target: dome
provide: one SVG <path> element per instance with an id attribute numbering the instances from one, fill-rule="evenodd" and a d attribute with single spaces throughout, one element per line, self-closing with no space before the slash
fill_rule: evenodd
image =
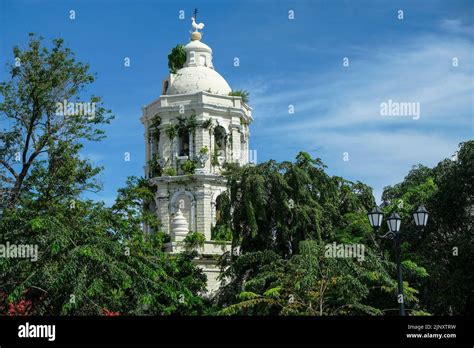
<path id="1" fill-rule="evenodd" d="M 204 91 L 216 94 L 227 95 L 231 92 L 231 88 L 223 77 L 219 73 L 214 70 L 212 59 L 212 49 L 204 43 L 200 41 L 201 36 L 199 33 L 192 33 L 200 35 L 193 36 L 192 39 L 184 48 L 186 52 L 186 60 L 182 69 L 178 70 L 176 74 L 170 78 L 170 84 L 167 95 L 188 94 Z"/>
<path id="2" fill-rule="evenodd" d="M 227 95 L 231 92 L 231 88 L 221 75 L 213 69 L 203 66 L 190 66 L 178 70 L 172 81 L 171 85 L 167 94 L 173 95 L 178 94 L 183 94 L 194 93 L 204 91 L 217 94 Z"/>

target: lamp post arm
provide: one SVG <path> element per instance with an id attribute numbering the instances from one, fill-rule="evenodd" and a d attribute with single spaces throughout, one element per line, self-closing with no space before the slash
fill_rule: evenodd
<path id="1" fill-rule="evenodd" d="M 380 238 L 390 239 L 394 239 L 396 235 L 395 234 L 395 233 L 390 231 L 388 232 L 387 233 L 383 235 L 379 235 Z"/>

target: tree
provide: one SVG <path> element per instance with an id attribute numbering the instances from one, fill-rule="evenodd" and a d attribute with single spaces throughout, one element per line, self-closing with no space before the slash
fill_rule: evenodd
<path id="1" fill-rule="evenodd" d="M 26 245 L 37 245 L 39 252 L 38 260 L 4 258 L 0 259 L 0 292 L 9 294 L 5 300 L 9 304 L 22 300 L 26 291 L 28 295 L 27 299 L 33 303 L 34 314 L 45 315 L 102 315 L 109 311 L 125 314 L 139 315 L 200 314 L 204 309 L 204 301 L 199 294 L 205 290 L 205 275 L 192 264 L 193 253 L 171 256 L 163 252 L 163 244 L 167 238 L 161 233 L 143 234 L 142 225 L 149 213 L 141 208 L 151 194 L 144 180 L 131 178 L 126 188 L 122 189 L 116 202 L 111 208 L 88 201 L 76 201 L 73 206 L 60 203 L 45 205 L 31 201 L 26 208 L 5 211 L 0 229 L 0 244 L 11 243 Z"/>
<path id="2" fill-rule="evenodd" d="M 181 44 L 179 44 L 173 48 L 168 56 L 168 65 L 170 73 L 174 74 L 178 73 L 176 72 L 183 67 L 185 62 L 186 62 L 186 52 Z"/>
<path id="3" fill-rule="evenodd" d="M 403 230 L 405 241 L 402 246 L 403 257 L 411 259 L 424 268 L 430 276 L 414 281 L 420 291 L 422 304 L 438 315 L 468 315 L 473 313 L 472 295 L 474 294 L 474 279 L 472 273 L 474 265 L 471 248 L 474 242 L 472 228 L 474 220 L 473 210 L 474 184 L 474 141 L 468 141 L 460 144 L 456 160 L 445 159 L 432 169 L 420 165 L 413 168 L 401 183 L 384 189 L 383 198 L 389 203 L 385 209 L 387 212 L 397 209 L 402 217 Z M 421 202 L 425 204 L 430 213 L 428 224 L 423 233 L 416 230 L 411 214 Z"/>
<path id="4" fill-rule="evenodd" d="M 103 130 L 98 128 L 112 119 L 110 112 L 103 107 L 99 97 L 91 96 L 87 105 L 88 112 L 82 107 L 86 105 L 78 100 L 86 86 L 94 82 L 95 76 L 89 73 L 89 66 L 75 60 L 74 54 L 68 48 L 64 48 L 62 39 L 53 40 L 51 50 L 41 45 L 41 39 L 31 34 L 28 47 L 22 51 L 19 47 L 14 47 L 13 52 L 16 64 L 9 64 L 10 81 L 0 83 L 0 92 L 2 99 L 0 106 L 0 123 L 10 126 L 8 130 L 0 132 L 0 188 L 5 194 L 4 202 L 10 207 L 15 207 L 21 197 L 23 186 L 35 162 L 43 158 L 52 157 L 59 148 L 70 145 L 79 146 L 79 140 L 97 141 L 103 137 Z"/>
<path id="5" fill-rule="evenodd" d="M 367 253 L 363 262 L 349 258 L 341 258 L 325 257 L 325 245 L 314 241 L 302 241 L 299 248 L 300 252 L 287 260 L 279 258 L 276 254 L 271 255 L 272 262 L 263 264 L 255 277 L 248 278 L 245 284 L 245 290 L 237 295 L 238 302 L 222 309 L 220 313 L 226 315 L 231 314 L 310 315 L 314 316 L 360 314 L 382 315 L 384 311 L 365 302 L 370 292 L 376 290 L 389 295 L 396 285 L 388 270 L 392 270 L 393 264 L 380 258 L 371 251 Z M 255 260 L 263 256 L 261 252 L 251 256 Z M 417 300 L 414 296 L 410 296 L 409 301 Z M 250 257 L 244 257 L 240 262 Z"/>
<path id="6" fill-rule="evenodd" d="M 242 251 L 273 250 L 285 257 L 297 252 L 301 241 L 311 239 L 319 241 L 333 239 L 348 225 L 347 214 L 355 214 L 359 217 L 365 216 L 366 212 L 374 203 L 371 188 L 359 182 L 353 183 L 338 177 L 330 177 L 324 171 L 325 166 L 320 159 L 313 159 L 307 153 L 299 152 L 295 163 L 287 162 L 278 163 L 272 160 L 255 166 L 239 167 L 233 164 L 227 165 L 225 174 L 229 180 L 232 206 L 232 221 L 228 222 L 233 230 L 235 243 L 241 244 Z M 366 221 L 366 232 L 371 229 Z"/>
<path id="7" fill-rule="evenodd" d="M 221 261 L 223 283 L 217 301 L 223 308 L 220 314 L 296 315 L 380 314 L 397 312 L 395 271 L 394 263 L 389 261 L 389 253 L 381 249 L 368 222 L 366 212 L 374 205 L 371 188 L 359 182 L 354 183 L 338 177 L 330 177 L 324 171 L 325 167 L 321 160 L 301 151 L 294 163 L 269 161 L 255 166 L 240 167 L 228 164 L 225 172 L 230 184 L 232 216 L 226 219 L 233 232 L 233 246 L 240 246 L 240 255 L 224 255 Z M 360 262 L 353 258 L 338 258 L 325 254 L 325 247 L 333 242 L 364 245 L 366 261 Z M 405 281 L 404 287 L 407 303 L 417 310 L 421 309 L 417 304 L 417 291 Z M 422 276 L 424 270 L 410 260 L 412 278 Z"/>

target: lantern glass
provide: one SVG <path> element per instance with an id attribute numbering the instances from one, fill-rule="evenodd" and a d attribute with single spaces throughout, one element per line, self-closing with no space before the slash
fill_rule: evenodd
<path id="1" fill-rule="evenodd" d="M 400 217 L 397 213 L 393 213 L 387 220 L 387 224 L 390 231 L 395 233 L 400 231 L 401 223 L 401 219 Z"/>
<path id="2" fill-rule="evenodd" d="M 372 211 L 367 214 L 370 223 L 373 228 L 378 228 L 381 226 L 383 219 L 383 214 L 379 207 L 377 205 L 376 207 L 372 209 Z"/>
<path id="3" fill-rule="evenodd" d="M 425 227 L 427 224 L 429 213 L 423 205 L 420 205 L 417 209 L 413 214 L 414 219 L 416 226 L 421 227 Z"/>

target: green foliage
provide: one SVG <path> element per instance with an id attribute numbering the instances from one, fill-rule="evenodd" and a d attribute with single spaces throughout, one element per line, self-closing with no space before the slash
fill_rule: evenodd
<path id="1" fill-rule="evenodd" d="M 238 257 L 224 274 L 235 280 L 221 290 L 221 296 L 227 292 L 233 293 L 232 288 L 242 289 L 233 301 L 228 302 L 220 312 L 221 315 L 333 315 L 355 315 L 359 314 L 382 315 L 383 310 L 370 304 L 369 296 L 375 292 L 377 288 L 385 287 L 392 296 L 395 292 L 396 283 L 391 277 L 389 271 L 393 269 L 393 264 L 382 260 L 369 249 L 365 256 L 365 261 L 361 262 L 351 258 L 339 258 L 325 257 L 324 245 L 314 241 L 302 241 L 299 248 L 300 252 L 288 259 L 284 259 L 272 251 L 261 251 L 248 253 Z M 416 301 L 415 296 L 411 296 L 409 301 Z M 240 278 L 241 285 L 237 286 L 236 281 Z"/>
<path id="2" fill-rule="evenodd" d="M 216 222 L 215 226 L 211 229 L 211 239 L 215 240 L 224 241 L 228 241 L 232 240 L 232 231 L 231 227 L 232 223 L 231 206 L 230 195 L 226 192 L 222 192 L 216 199 Z"/>
<path id="3" fill-rule="evenodd" d="M 460 144 L 456 160 L 445 159 L 432 169 L 421 165 L 413 167 L 401 183 L 384 189 L 383 198 L 391 203 L 384 209 L 387 211 L 398 210 L 402 218 L 403 233 L 405 242 L 402 247 L 402 258 L 412 261 L 403 263 L 407 274 L 406 279 L 411 280 L 420 291 L 420 304 L 436 315 L 471 315 L 473 306 L 471 295 L 474 291 L 474 283 L 472 249 L 474 242 L 472 227 L 474 223 L 473 207 L 474 187 L 474 140 Z M 411 213 L 423 202 L 430 213 L 427 226 L 423 232 L 418 231 L 414 225 Z"/>
<path id="4" fill-rule="evenodd" d="M 13 50 L 12 62 L 18 60 L 22 63 L 18 66 L 12 64 L 8 65 L 10 75 L 5 82 L 0 83 L 0 119 L 10 127 L 0 133 L 0 189 L 9 193 L 4 202 L 10 207 L 15 207 L 23 197 L 25 183 L 35 163 L 55 157 L 50 163 L 53 167 L 43 169 L 63 171 L 63 179 L 66 180 L 67 168 L 57 168 L 59 164 L 57 151 L 71 147 L 77 148 L 85 141 L 99 141 L 105 136 L 101 127 L 109 123 L 113 117 L 108 110 L 104 108 L 100 98 L 92 94 L 87 100 L 80 100 L 86 89 L 95 79 L 95 75 L 89 72 L 89 65 L 76 61 L 74 54 L 69 48 L 65 48 L 61 39 L 52 40 L 51 47 L 42 46 L 42 39 L 30 34 L 28 46 L 23 50 L 16 46 Z M 60 114 L 60 107 L 65 102 L 79 102 L 96 103 L 93 115 L 70 115 Z M 75 186 L 78 190 L 82 182 L 78 179 Z M 20 163 L 16 162 L 17 153 L 20 154 Z M 50 185 L 57 184 L 48 179 Z M 70 174 L 68 180 L 73 178 L 74 174 Z M 36 191 L 31 186 L 28 191 Z"/>
<path id="5" fill-rule="evenodd" d="M 205 246 L 204 245 L 204 243 L 206 239 L 204 234 L 199 232 L 194 232 L 190 231 L 186 236 L 184 239 L 184 244 L 187 249 L 194 249 Z"/>
<path id="6" fill-rule="evenodd" d="M 378 315 L 396 313 L 397 309 L 396 296 L 395 265 L 386 258 L 379 258 L 382 251 L 367 220 L 366 211 L 374 205 L 371 188 L 359 182 L 351 182 L 338 177 L 330 177 L 324 171 L 325 165 L 320 161 L 301 151 L 294 163 L 269 161 L 255 166 L 240 167 L 234 164 L 227 164 L 223 171 L 230 185 L 230 205 L 233 212 L 229 224 L 233 232 L 233 246 L 240 245 L 241 255 L 227 255 L 221 259 L 222 279 L 230 280 L 221 287 L 217 302 L 223 307 L 220 314 L 273 315 L 341 315 L 364 314 Z M 350 244 L 357 243 L 364 245 L 365 261 L 360 262 L 353 258 L 325 257 L 324 246 L 333 242 Z M 406 282 L 404 286 L 407 307 L 419 310 L 417 291 Z M 406 266 L 411 268 L 411 281 L 425 276 L 423 268 L 407 261 Z"/>
<path id="7" fill-rule="evenodd" d="M 213 123 L 212 118 L 210 118 L 202 122 L 201 127 L 205 129 L 210 129 L 212 127 Z"/>
<path id="8" fill-rule="evenodd" d="M 187 118 L 183 117 L 178 117 L 177 120 L 178 122 L 176 126 L 179 137 L 180 136 L 191 133 L 195 133 L 195 131 L 198 127 L 198 123 L 196 117 L 197 116 L 193 113 L 188 117 Z"/>
<path id="9" fill-rule="evenodd" d="M 159 140 L 160 131 L 159 127 L 161 124 L 161 118 L 157 113 L 152 120 L 150 127 L 150 136 L 156 139 L 157 140 Z"/>
<path id="10" fill-rule="evenodd" d="M 336 177 L 330 177 L 324 171 L 324 166 L 320 159 L 312 159 L 307 153 L 299 153 L 295 163 L 269 161 L 256 166 L 238 167 L 231 165 L 225 167 L 225 173 L 230 185 L 230 198 L 234 212 L 231 226 L 234 232 L 234 239 L 242 242 L 241 246 L 243 251 L 254 251 L 268 249 L 273 250 L 285 257 L 298 252 L 299 242 L 307 239 L 322 240 L 334 240 L 341 232 L 350 235 L 357 232 L 362 238 L 371 232 L 365 215 L 367 210 L 374 204 L 371 188 L 359 182 L 355 183 Z"/>
<path id="11" fill-rule="evenodd" d="M 167 124 L 165 128 L 165 132 L 168 137 L 170 140 L 171 142 L 178 134 L 178 129 L 176 125 L 171 124 Z"/>
<path id="12" fill-rule="evenodd" d="M 195 131 L 198 127 L 199 126 L 197 121 L 195 113 L 193 112 L 186 120 L 186 125 L 188 132 L 193 133 L 195 133 Z"/>
<path id="13" fill-rule="evenodd" d="M 176 74 L 179 69 L 181 69 L 186 61 L 186 53 L 183 46 L 179 44 L 173 48 L 168 56 L 168 66 L 170 73 Z"/>
<path id="14" fill-rule="evenodd" d="M 249 95 L 248 91 L 244 90 L 234 90 L 230 92 L 229 91 L 229 96 L 236 96 L 241 97 L 241 98 L 244 103 L 248 103 L 249 101 Z"/>
<path id="15" fill-rule="evenodd" d="M 218 166 L 219 164 L 218 155 L 219 157 L 217 146 L 216 148 L 215 146 L 214 151 L 211 157 L 211 165 L 214 166 Z"/>
<path id="16" fill-rule="evenodd" d="M 185 174 L 190 175 L 194 174 L 197 166 L 196 161 L 187 159 L 189 160 L 187 160 L 181 164 L 181 169 L 184 173 Z"/>
<path id="17" fill-rule="evenodd" d="M 148 164 L 149 164 L 149 168 L 150 176 L 152 177 L 161 176 L 163 173 L 163 169 L 158 162 L 160 158 L 158 154 L 153 154 L 153 155 Z"/>
<path id="18" fill-rule="evenodd" d="M 212 240 L 221 241 L 231 241 L 232 239 L 232 230 L 227 225 L 221 224 L 217 224 L 219 225 L 214 226 L 211 231 L 211 238 Z"/>
<path id="19" fill-rule="evenodd" d="M 209 150 L 207 146 L 203 147 L 202 147 L 199 152 L 201 154 L 208 154 Z"/>
<path id="20" fill-rule="evenodd" d="M 152 213 L 141 208 L 154 196 L 144 181 L 132 180 L 128 186 L 120 191 L 116 203 L 110 208 L 88 201 L 76 200 L 74 209 L 60 202 L 42 206 L 32 201 L 25 208 L 5 211 L 0 229 L 0 243 L 12 241 L 39 245 L 39 261 L 0 259 L 1 291 L 9 294 L 9 299 L 14 300 L 26 289 L 42 289 L 33 291 L 35 313 L 42 315 L 102 315 L 104 309 L 130 314 L 195 314 L 202 302 L 198 295 L 205 285 L 205 276 L 191 265 L 191 258 L 184 255 L 176 257 L 167 255 L 162 251 L 164 239 L 160 233 L 149 235 L 143 233 L 141 225 L 145 222 L 156 228 L 160 227 Z M 178 300 L 181 295 L 185 298 L 184 302 Z"/>
<path id="21" fill-rule="evenodd" d="M 410 260 L 406 260 L 402 262 L 403 269 L 414 273 L 420 277 L 428 277 L 429 275 L 424 267 L 421 267 L 417 265 L 417 264 Z"/>
<path id="22" fill-rule="evenodd" d="M 168 176 L 176 176 L 177 174 L 177 172 L 175 168 L 173 167 L 165 167 L 163 171 L 163 175 Z"/>

